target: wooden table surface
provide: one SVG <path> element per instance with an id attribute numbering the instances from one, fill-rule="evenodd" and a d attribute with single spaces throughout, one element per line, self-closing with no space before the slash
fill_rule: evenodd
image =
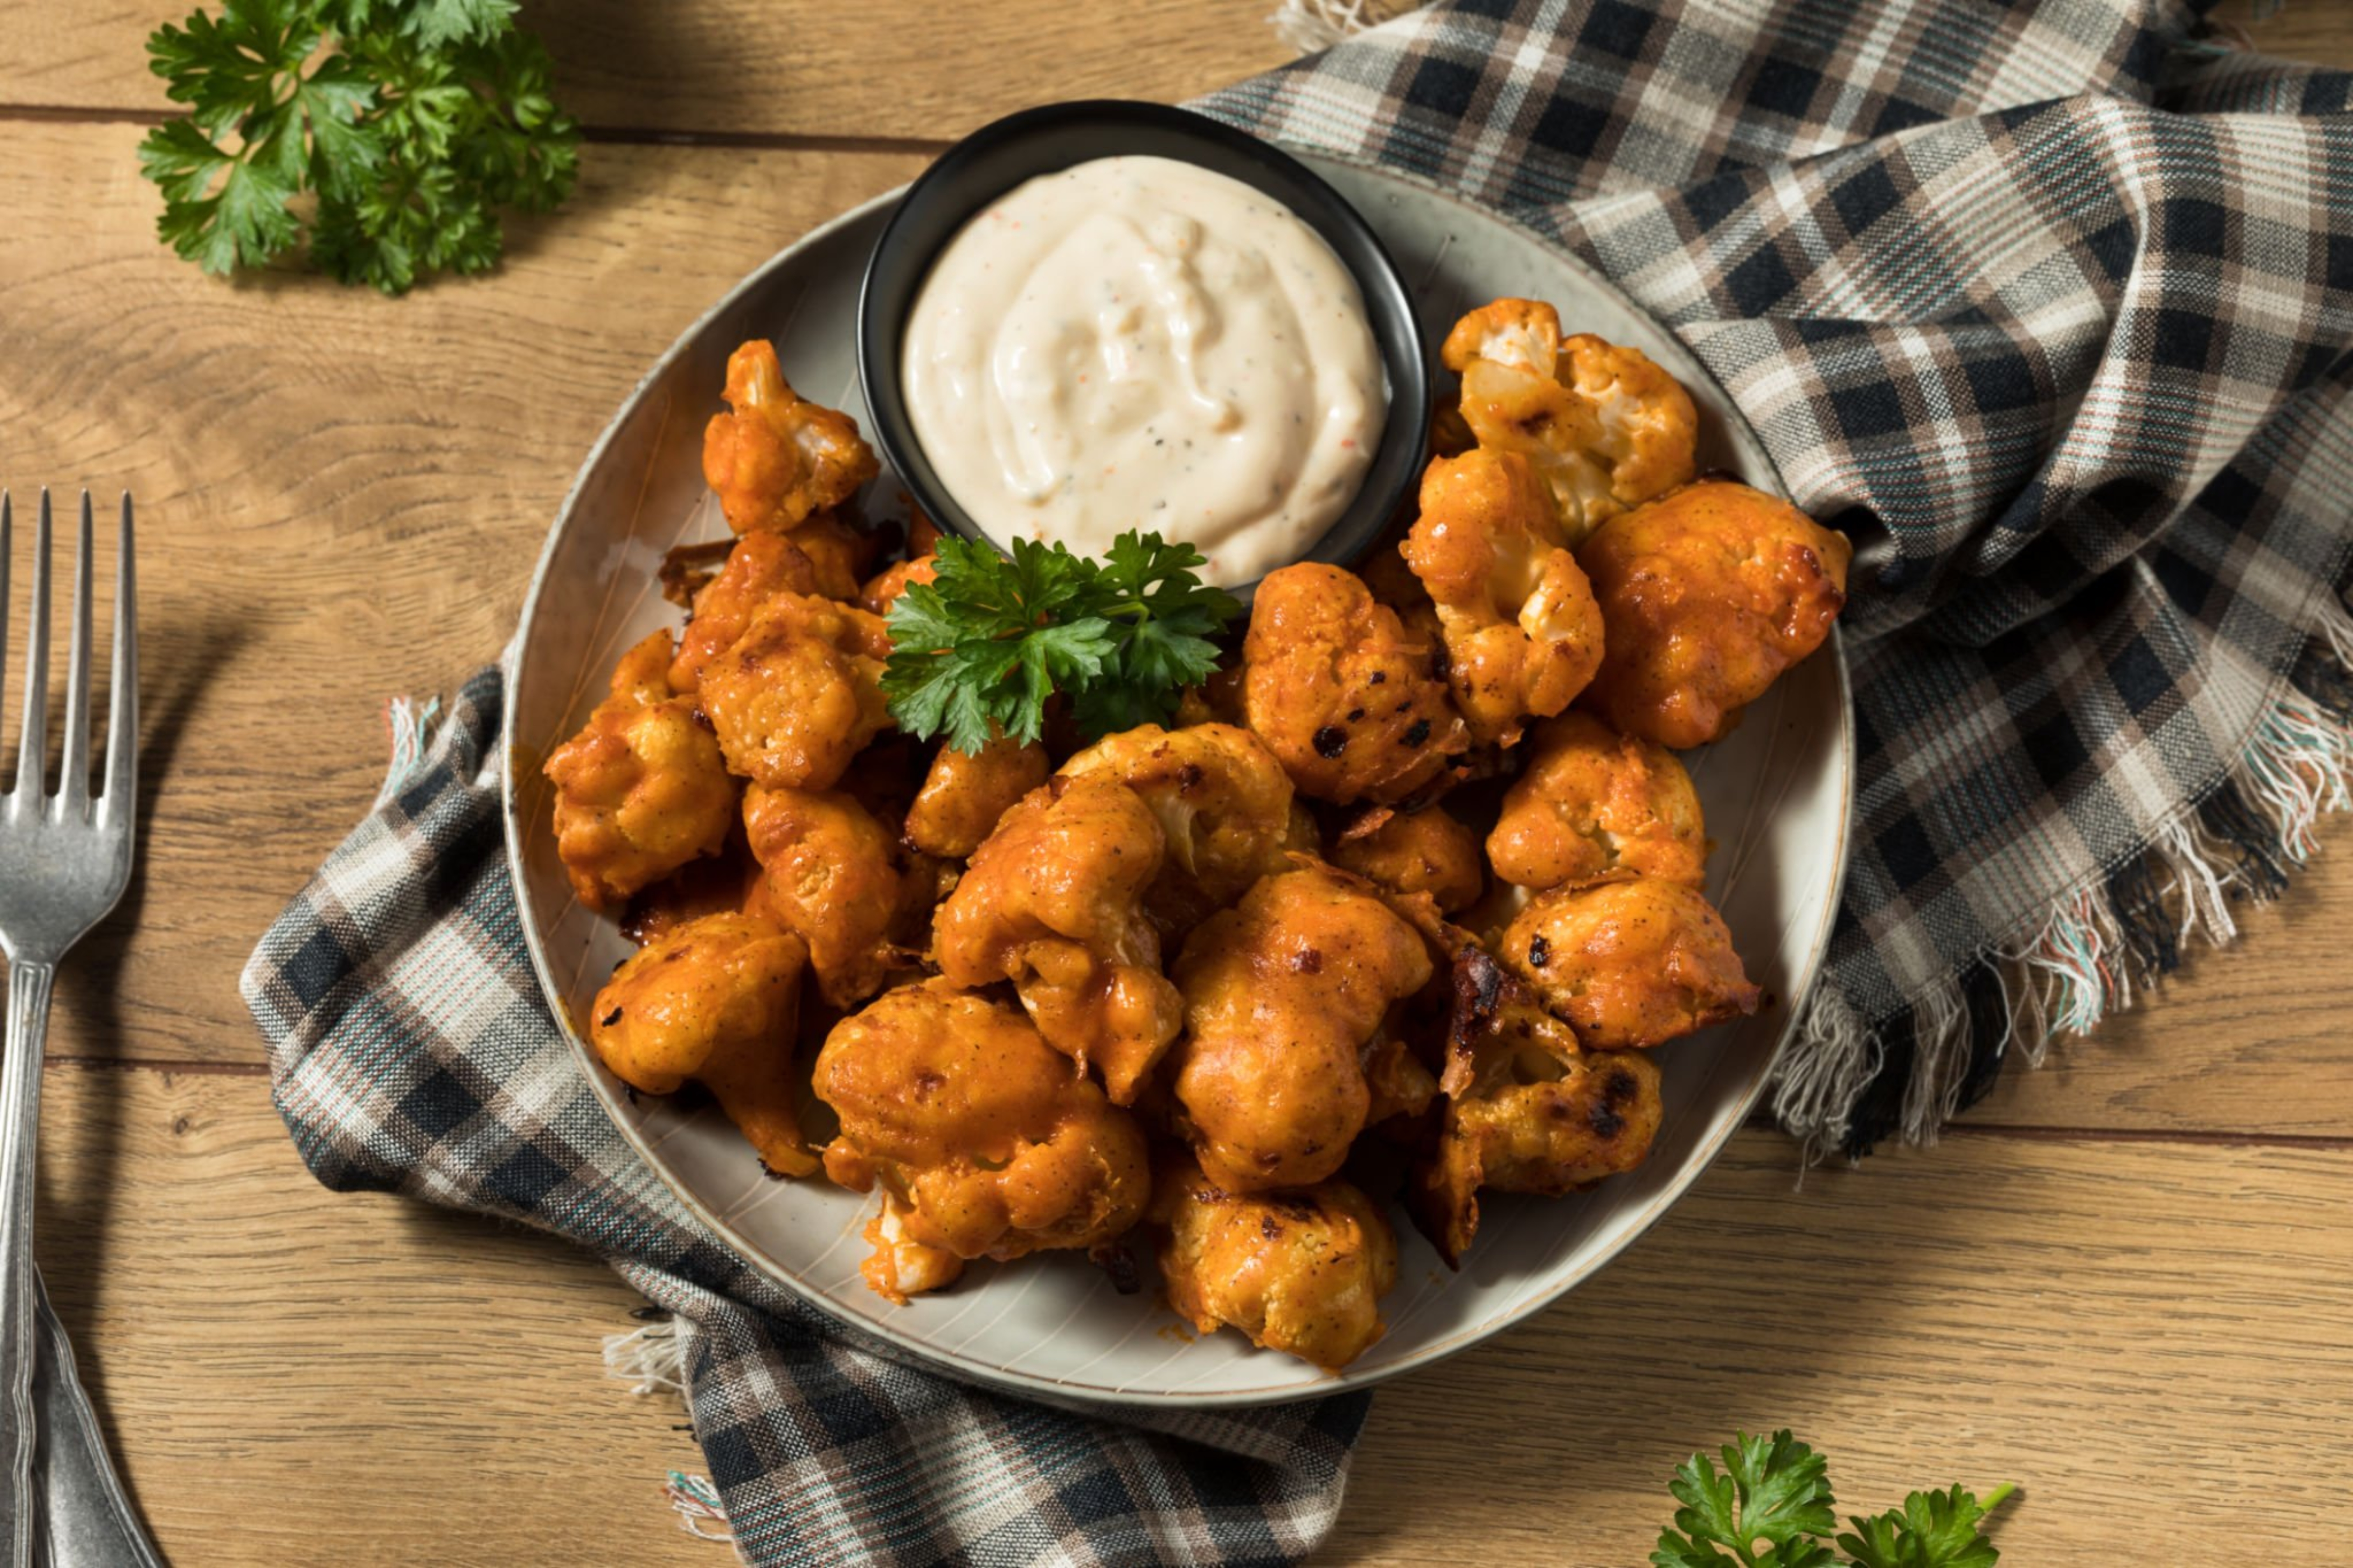
<path id="1" fill-rule="evenodd" d="M 141 40 L 185 0 L 5 0 L 0 44 L 0 483 L 134 490 L 142 508 L 145 844 L 132 894 L 59 977 L 41 1160 L 39 1251 L 132 1490 L 174 1563 L 719 1563 L 726 1551 L 681 1534 L 659 1491 L 666 1470 L 702 1468 L 679 1408 L 604 1378 L 597 1351 L 637 1300 L 595 1260 L 545 1237 L 390 1198 L 332 1196 L 310 1182 L 282 1132 L 236 975 L 265 923 L 370 801 L 385 759 L 384 699 L 443 689 L 505 640 L 547 522 L 593 437 L 651 358 L 744 272 L 820 218 L 911 176 L 944 141 L 1018 105 L 1095 93 L 1178 99 L 1280 61 L 1264 0 L 841 6 L 800 0 L 576 0 L 537 7 L 566 100 L 591 129 L 580 194 L 556 218 L 518 222 L 498 274 L 391 301 L 303 277 L 208 280 L 160 248 L 133 146 L 166 107 Z M 2154 1005 L 2005 1086 L 1939 1145 L 1794 1179 L 1789 1145 L 1749 1131 L 1656 1230 L 1589 1286 L 1526 1326 L 1381 1394 L 1330 1562 L 1637 1563 L 1672 1510 L 1662 1487 L 1674 1462 L 1738 1427 L 1791 1426 L 1830 1453 L 1843 1500 L 1884 1507 L 1915 1484 L 2022 1482 L 1997 1538 L 2016 1563 L 2339 1563 L 2353 1500 L 2353 1061 L 2342 1024 L 2353 1003 L 2353 833 L 2342 828 L 2285 900 L 2247 915 L 2242 951 L 2196 958 Z M 2306 0 L 2250 29 L 2271 50 L 2353 66 L 2353 5 Z"/>

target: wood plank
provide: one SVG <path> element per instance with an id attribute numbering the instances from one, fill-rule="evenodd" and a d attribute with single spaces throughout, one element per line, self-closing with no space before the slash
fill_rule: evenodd
<path id="1" fill-rule="evenodd" d="M 681 1406 L 670 1395 L 636 1396 L 603 1373 L 600 1339 L 635 1327 L 628 1313 L 642 1300 L 592 1256 L 552 1237 L 385 1195 L 337 1196 L 316 1185 L 299 1163 L 259 1077 L 67 1068 L 47 1074 L 37 1250 L 127 1479 L 165 1557 L 174 1563 L 352 1564 L 727 1563 L 728 1551 L 683 1535 L 661 1492 L 668 1470 L 702 1470 Z"/>
<path id="2" fill-rule="evenodd" d="M 2353 10 L 2336 0 L 2220 0 L 2211 17 L 2221 28 L 2237 30 L 2263 52 L 2285 58 L 2299 59 L 2346 68 L 2353 68 Z"/>
<path id="3" fill-rule="evenodd" d="M 1827 1455 L 1845 1514 L 1894 1507 L 1911 1488 L 2021 1483 L 1994 1536 L 2007 1563 L 2332 1562 L 2353 1468 L 2340 1438 L 2353 1383 L 2353 1237 L 2340 1222 L 2353 1193 L 2353 1152 L 1959 1137 L 1925 1153 L 1873 1159 L 1862 1173 L 1817 1172 L 1794 1192 L 1786 1148 L 1748 1134 L 1654 1230 L 1605 1273 L 1526 1326 L 1377 1395 L 1331 1563 L 1626 1565 L 1642 1561 L 1674 1508 L 1665 1488 L 1676 1462 L 1732 1435 L 1788 1426 Z M 2163 1545 L 2119 1546 L 2137 1520 L 2162 1535 Z"/>
<path id="4" fill-rule="evenodd" d="M 2336 1436 L 2353 1387 L 2353 1236 L 2339 1222 L 2353 1192 L 2353 1152 L 1957 1136 L 1931 1152 L 1873 1159 L 1862 1173 L 1816 1172 L 1796 1191 L 1786 1143 L 1750 1132 L 1648 1237 L 1579 1293 L 1494 1342 L 1380 1393 L 1331 1563 L 1606 1563 L 1640 1562 L 1672 1508 L 1663 1482 L 1681 1456 L 1740 1426 L 1791 1425 L 1831 1455 L 1844 1498 L 1877 1508 L 1926 1483 L 2021 1481 L 2028 1493 L 2001 1527 L 2005 1554 L 2021 1563 L 2102 1561 L 2121 1520 L 2161 1520 L 2173 1561 L 2320 1562 L 2334 1541 L 2353 1466 Z M 665 1469 L 699 1468 L 668 1410 L 602 1378 L 596 1338 L 626 1324 L 629 1296 L 602 1267 L 553 1240 L 387 1198 L 328 1195 L 301 1172 L 258 1079 L 66 1067 L 49 1073 L 41 1250 L 163 1548 L 179 1563 L 723 1562 L 674 1531 L 658 1491 Z"/>
<path id="5" fill-rule="evenodd" d="M 653 358 L 744 273 L 805 228 L 913 174 L 915 156 L 612 147 L 593 162 L 582 198 L 557 221 L 517 226 L 509 265 L 500 274 L 391 300 L 312 278 L 276 273 L 232 283 L 205 278 L 154 243 L 150 192 L 135 173 L 131 126 L 13 126 L 0 195 L 0 478 L 25 503 L 39 482 L 134 492 L 141 505 L 144 820 L 142 866 L 123 910 L 76 952 L 58 985 L 58 1052 L 173 1059 L 257 1059 L 235 979 L 261 931 L 371 802 L 385 760 L 385 700 L 443 689 L 496 655 L 511 633 L 545 529 L 595 436 Z M 19 530 L 19 571 L 32 545 Z"/>
<path id="6" fill-rule="evenodd" d="M 555 61 L 559 101 L 588 125 L 656 131 L 949 140 L 1012 110 L 1060 100 L 1106 96 L 1181 100 L 1273 67 L 1293 55 L 1265 19 L 1275 0 L 1014 0 L 933 11 L 904 5 L 843 6 L 813 0 L 672 0 L 657 6 L 624 0 L 542 0 L 526 7 L 526 23 L 541 31 Z M 171 112 L 162 81 L 148 71 L 143 42 L 158 22 L 190 8 L 147 0 L 73 0 L 71 4 L 0 7 L 0 57 L 11 66 L 0 99 L 7 104 Z"/>

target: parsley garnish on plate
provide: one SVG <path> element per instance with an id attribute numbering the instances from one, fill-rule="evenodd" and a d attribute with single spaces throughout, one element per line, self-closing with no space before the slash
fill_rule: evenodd
<path id="1" fill-rule="evenodd" d="M 881 683 L 900 727 L 922 739 L 943 734 L 956 751 L 975 754 L 997 732 L 1025 742 L 1040 738 L 1047 699 L 1058 690 L 1071 699 L 1073 721 L 1089 738 L 1172 717 L 1181 690 L 1213 673 L 1219 655 L 1214 638 L 1241 608 L 1234 596 L 1201 582 L 1196 570 L 1207 563 L 1192 546 L 1131 531 L 1118 537 L 1103 561 L 1075 555 L 1062 545 L 1016 540 L 1009 559 L 987 545 L 944 534 L 937 542 L 935 580 L 910 585 L 894 600 L 888 623 L 894 647 Z"/>
<path id="2" fill-rule="evenodd" d="M 1957 1484 L 1947 1492 L 1913 1492 L 1903 1508 L 1871 1518 L 1849 1516 L 1856 1533 L 1840 1533 L 1835 1552 L 1825 1539 L 1837 1528 L 1825 1460 L 1785 1428 L 1768 1438 L 1741 1434 L 1721 1449 L 1725 1468 L 1720 1475 L 1706 1456 L 1695 1454 L 1678 1468 L 1670 1490 L 1680 1504 L 1672 1528 L 1662 1531 L 1650 1562 L 1657 1568 L 1992 1568 L 2000 1554 L 1979 1532 L 1978 1526 L 2014 1489 L 2005 1483 L 1981 1502 Z"/>
<path id="3" fill-rule="evenodd" d="M 147 41 L 152 68 L 190 115 L 157 126 L 140 144 L 142 166 L 167 198 L 158 235 L 211 274 L 264 263 L 301 240 L 307 217 L 295 198 L 307 191 L 311 263 L 347 284 L 364 282 L 395 295 L 436 271 L 483 272 L 502 252 L 499 210 L 549 211 L 567 196 L 575 178 L 578 128 L 550 97 L 548 57 L 536 37 L 514 26 L 514 0 L 221 0 L 216 15 L 195 11 L 182 26 L 163 26 Z"/>

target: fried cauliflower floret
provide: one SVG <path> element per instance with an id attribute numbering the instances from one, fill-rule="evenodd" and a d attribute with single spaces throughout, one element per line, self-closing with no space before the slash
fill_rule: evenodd
<path id="1" fill-rule="evenodd" d="M 1420 486 L 1420 513 L 1403 546 L 1404 559 L 1432 597 L 1450 660 L 1449 685 L 1474 741 L 1508 745 L 1517 742 L 1525 717 L 1558 714 L 1590 681 L 1603 657 L 1603 621 L 1585 574 L 1563 542 L 1531 469 L 1518 455 L 1481 449 L 1431 462 Z"/>
<path id="2" fill-rule="evenodd" d="M 1377 603 L 1362 581 L 1337 566 L 1301 563 L 1268 574 L 1257 587 L 1245 647 L 1244 705 L 1248 726 L 1282 763 L 1300 793 L 1338 804 L 1366 800 L 1392 804 L 1430 784 L 1468 740 L 1447 696 L 1441 648 L 1407 631 L 1394 611 Z"/>
<path id="3" fill-rule="evenodd" d="M 608 1070 L 638 1090 L 671 1094 L 691 1078 L 702 1083 L 773 1173 L 798 1176 L 814 1173 L 818 1163 L 802 1137 L 790 1068 L 800 980 L 807 952 L 799 939 L 767 921 L 725 911 L 689 921 L 628 958 L 596 995 L 590 1015 L 589 1040 Z"/>
<path id="4" fill-rule="evenodd" d="M 858 801 L 844 793 L 753 786 L 744 794 L 744 818 L 750 845 L 763 874 L 746 901 L 747 911 L 766 916 L 805 940 L 820 991 L 830 1005 L 845 1009 L 875 994 L 892 969 L 913 957 L 901 954 L 892 941 L 893 931 L 926 885 L 910 874 L 891 832 Z"/>
<path id="5" fill-rule="evenodd" d="M 816 512 L 839 505 L 879 473 L 879 463 L 850 416 L 804 400 L 785 381 L 772 342 L 752 339 L 730 355 L 724 395 L 731 410 L 712 416 L 706 428 L 703 450 L 703 476 L 719 498 L 731 527 L 740 534 L 757 529 L 792 530 Z"/>
<path id="6" fill-rule="evenodd" d="M 1482 1188 L 1556 1197 L 1638 1165 L 1647 1154 L 1662 1116 L 1660 1070 L 1639 1053 L 1588 1053 L 1567 1025 L 1542 1009 L 1529 987 L 1504 971 L 1488 953 L 1473 945 L 1457 955 L 1442 1088 L 1447 1097 L 1437 1145 L 1416 1172 L 1411 1205 L 1418 1223 L 1450 1266 L 1456 1268 L 1476 1235 L 1480 1215 L 1477 1194 Z"/>
<path id="7" fill-rule="evenodd" d="M 958 984 L 977 987 L 1009 979 L 1043 1038 L 1057 1049 L 1100 1072 L 1114 1104 L 1129 1104 L 1182 1025 L 1182 999 L 1160 971 L 1160 940 L 1141 902 L 1165 858 L 1166 837 L 1154 813 L 1133 791 L 1107 777 L 1054 778 L 1018 801 L 973 855 L 964 876 L 934 917 L 934 956 L 944 974 Z"/>
<path id="8" fill-rule="evenodd" d="M 874 1292 L 899 1305 L 906 1305 L 913 1296 L 947 1288 L 961 1277 L 965 1264 L 953 1252 L 913 1239 L 907 1226 L 912 1210 L 897 1197 L 885 1191 L 879 1212 L 865 1226 L 861 1237 L 874 1250 L 860 1266 L 860 1275 Z"/>
<path id="9" fill-rule="evenodd" d="M 877 618 L 858 608 L 807 595 L 781 591 L 762 603 L 740 637 L 700 670 L 698 704 L 711 721 L 729 769 L 763 785 L 822 789 L 833 785 L 866 743 L 891 723 L 879 680 L 890 650 L 887 633 Z"/>
<path id="10" fill-rule="evenodd" d="M 608 697 L 594 710 L 584 728 L 548 756 L 543 771 L 554 786 L 554 826 L 558 850 L 580 902 L 592 910 L 607 910 L 692 859 L 719 852 L 733 823 L 736 785 L 726 772 L 720 746 L 698 718 L 694 700 L 671 694 L 665 673 L 671 656 L 670 634 L 657 631 L 624 653 L 612 674 Z"/>
<path id="11" fill-rule="evenodd" d="M 1620 731 L 1682 750 L 1709 742 L 1730 731 L 1744 707 L 1822 644 L 1843 605 L 1852 543 L 1787 502 L 1735 480 L 1708 480 L 1690 486 L 1606 524 L 1579 551 L 1606 623 L 1605 657 L 1585 702 Z"/>
<path id="12" fill-rule="evenodd" d="M 1420 989 L 1432 972 L 1422 937 L 1371 890 L 1326 867 L 1314 866 L 1262 879 L 1234 908 L 1213 916 L 1191 934 L 1172 972 L 1184 996 L 1186 1034 L 1176 1054 L 1175 1091 L 1205 1173 L 1228 1191 L 1250 1192 L 1319 1183 L 1337 1172 L 1369 1113 L 1371 1098 L 1360 1053 L 1374 1040 L 1391 1005 Z"/>
<path id="13" fill-rule="evenodd" d="M 1406 895 L 1428 893 L 1442 914 L 1455 914 L 1479 900 L 1485 881 L 1478 838 L 1467 826 L 1439 805 L 1410 813 L 1378 811 L 1369 815 L 1377 818 L 1344 836 L 1332 847 L 1331 862 L 1392 892 Z"/>
<path id="14" fill-rule="evenodd" d="M 789 538 L 810 560 L 816 575 L 818 594 L 830 599 L 854 604 L 862 596 L 862 583 L 879 554 L 879 541 L 872 535 L 851 526 L 835 513 L 819 511 L 791 531 Z"/>
<path id="15" fill-rule="evenodd" d="M 1065 777 L 1113 777 L 1134 792 L 1155 815 L 1164 831 L 1167 854 L 1145 902 L 1165 931 L 1183 931 L 1233 901 L 1262 876 L 1285 868 L 1290 846 L 1293 786 L 1280 763 L 1250 731 L 1230 724 L 1207 722 L 1172 731 L 1151 723 L 1106 737 L 1066 761 L 1060 771 Z"/>
<path id="16" fill-rule="evenodd" d="M 1541 997 L 1546 1006 L 1569 1023 L 1586 1049 L 1605 1050 L 1647 1047 L 1756 1010 L 1761 992 L 1747 980 L 1723 920 L 1699 891 L 1683 884 L 1638 877 L 1536 895 L 1513 921 L 1501 941 L 1501 961 Z"/>
<path id="17" fill-rule="evenodd" d="M 935 753 L 923 784 L 905 818 L 906 841 L 923 852 L 947 860 L 969 858 L 1013 805 L 1047 779 L 1051 764 L 1043 746 L 999 737 L 987 743 L 976 757 L 944 744 Z"/>
<path id="18" fill-rule="evenodd" d="M 1573 711 L 1539 725 L 1530 742 L 1531 759 L 1504 798 L 1500 816 L 1485 846 L 1497 877 L 1535 889 L 1591 881 L 1622 871 L 1701 887 L 1708 847 L 1698 796 L 1682 763 L 1655 742 L 1616 733 L 1590 715 Z"/>
<path id="19" fill-rule="evenodd" d="M 670 684 L 674 690 L 688 694 L 697 690 L 701 671 L 740 639 L 760 610 L 777 595 L 817 595 L 816 569 L 799 546 L 783 533 L 763 531 L 738 538 L 720 572 L 693 594 L 693 612 L 680 637 L 679 646 L 670 668 Z"/>
<path id="20" fill-rule="evenodd" d="M 887 617 L 895 600 L 910 584 L 934 582 L 936 573 L 936 558 L 929 553 L 892 563 L 864 584 L 858 596 L 860 605 L 873 615 Z"/>
<path id="21" fill-rule="evenodd" d="M 1150 1218 L 1164 1231 L 1157 1256 L 1170 1307 L 1205 1335 L 1224 1325 L 1237 1329 L 1261 1348 L 1280 1351 L 1337 1373 L 1380 1339 L 1385 1328 L 1377 1303 L 1395 1284 L 1398 1264 L 1396 1237 L 1378 1207 L 1356 1187 L 1339 1179 L 1296 1190 L 1250 1195 L 1230 1193 L 1208 1180 L 1193 1162 L 1178 1157 L 1156 1171 Z"/>
<path id="22" fill-rule="evenodd" d="M 1481 447 L 1524 457 L 1543 486 L 1567 542 L 1574 545 L 1601 522 L 1690 479 L 1695 469 L 1697 416 L 1689 395 L 1677 381 L 1637 349 L 1583 333 L 1562 341 L 1557 312 L 1546 303 L 1504 298 L 1463 317 L 1442 345 L 1443 362 L 1462 375 L 1461 414 Z"/>
<path id="23" fill-rule="evenodd" d="M 946 1272 L 937 1260 L 905 1255 L 910 1247 L 944 1252 L 961 1259 L 1009 1259 L 1044 1249 L 1090 1247 L 1119 1237 L 1140 1220 L 1149 1196 L 1147 1152 L 1142 1130 L 1013 1008 L 936 979 L 888 992 L 831 1029 L 815 1064 L 813 1090 L 839 1117 L 840 1131 L 824 1152 L 824 1169 L 836 1183 L 863 1192 L 879 1183 L 898 1206 L 886 1207 L 877 1239 L 892 1256 L 867 1273 L 871 1284 L 881 1274 L 903 1295 L 924 1276 Z"/>

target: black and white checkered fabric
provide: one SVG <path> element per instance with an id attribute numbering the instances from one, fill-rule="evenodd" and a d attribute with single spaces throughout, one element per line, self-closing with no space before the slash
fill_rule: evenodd
<path id="1" fill-rule="evenodd" d="M 2345 626 L 2337 596 L 2353 536 L 2353 79 L 2193 47 L 2194 8 L 2144 0 L 1465 0 L 1417 15 L 1213 99 L 1211 110 L 1269 134 L 1370 159 L 1453 184 L 1573 247 L 1672 323 L 1746 408 L 1799 500 L 1861 545 L 1850 618 L 1862 752 L 1855 869 L 1806 1050 L 1862 1052 L 1851 1092 L 1784 1100 L 1799 1131 L 1865 1148 L 1922 1097 L 1957 1105 L 1987 1082 L 2017 1024 L 2020 955 L 2103 984 L 2169 961 L 2190 863 L 2261 889 L 2302 844 L 2277 803 L 2310 797 L 2343 752 L 2346 684 L 2315 635 Z M 393 1190 L 540 1225 L 596 1249 L 680 1323 L 697 1431 L 745 1559 L 762 1563 L 1283 1563 L 1303 1557 L 1331 1528 L 1364 1398 L 1240 1414 L 1062 1413 L 904 1368 L 762 1280 L 700 1229 L 609 1125 L 533 986 L 500 844 L 492 753 L 501 685 L 489 670 L 468 683 L 424 766 L 365 820 L 265 938 L 244 978 L 297 1147 L 331 1187 Z"/>

